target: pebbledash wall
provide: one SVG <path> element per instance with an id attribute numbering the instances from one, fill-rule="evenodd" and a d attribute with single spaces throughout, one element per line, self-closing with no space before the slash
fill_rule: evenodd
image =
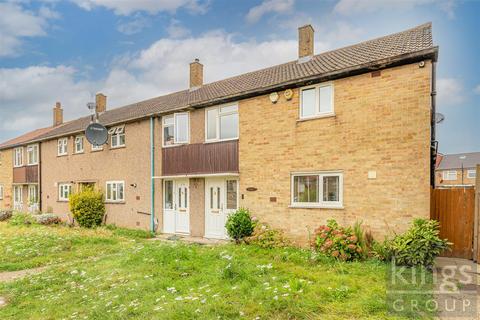
<path id="1" fill-rule="evenodd" d="M 239 143 L 240 189 L 244 199 L 240 201 L 240 206 L 249 208 L 254 216 L 276 228 L 281 229 L 300 243 L 304 243 L 315 228 L 333 218 L 343 225 L 351 225 L 357 221 L 363 221 L 364 226 L 372 230 L 374 235 L 381 238 L 392 231 L 399 232 L 404 231 L 415 217 L 429 218 L 430 186 L 429 181 L 430 165 L 430 124 L 431 106 L 430 93 L 432 64 L 428 61 L 422 69 L 417 63 L 382 70 L 380 76 L 374 77 L 369 73 L 333 81 L 334 87 L 334 106 L 335 116 L 304 121 L 299 121 L 299 91 L 294 89 L 294 98 L 287 102 L 282 93 L 277 104 L 272 104 L 266 95 L 239 102 L 240 139 Z M 344 180 L 342 209 L 291 208 L 291 174 L 295 172 L 318 172 L 323 171 L 342 171 Z M 368 171 L 376 171 L 376 179 L 368 179 Z M 245 191 L 250 187 L 258 191 Z"/>
<path id="2" fill-rule="evenodd" d="M 0 210 L 5 209 L 13 209 L 13 196 L 12 192 L 13 174 L 13 156 L 12 149 L 0 150 L 0 184 L 3 188 L 3 197 L 0 198 Z"/>

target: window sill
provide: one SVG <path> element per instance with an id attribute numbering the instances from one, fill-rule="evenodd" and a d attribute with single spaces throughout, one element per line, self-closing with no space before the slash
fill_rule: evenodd
<path id="1" fill-rule="evenodd" d="M 185 143 L 181 143 L 170 145 L 162 145 L 162 148 L 172 148 L 177 147 L 184 146 L 189 144 L 189 142 Z"/>
<path id="2" fill-rule="evenodd" d="M 335 206 L 317 205 L 305 205 L 293 204 L 295 205 L 290 205 L 289 208 L 294 209 L 326 209 L 341 210 L 345 209 L 343 205 Z"/>
<path id="3" fill-rule="evenodd" d="M 206 144 L 217 143 L 231 141 L 235 141 L 240 139 L 237 137 L 238 138 L 224 139 L 211 140 L 207 140 L 203 143 Z"/>
<path id="4" fill-rule="evenodd" d="M 38 165 L 38 163 L 34 163 L 32 164 L 28 164 L 25 166 L 34 166 Z"/>
<path id="5" fill-rule="evenodd" d="M 98 152 L 104 151 L 102 150 L 104 149 L 99 149 L 97 150 L 91 150 L 91 153 Z"/>
<path id="6" fill-rule="evenodd" d="M 126 204 L 126 202 L 124 201 L 106 201 L 103 203 L 108 204 Z"/>
<path id="7" fill-rule="evenodd" d="M 83 151 L 81 152 L 76 152 L 72 154 L 74 155 L 80 155 L 86 153 Z"/>
<path id="8" fill-rule="evenodd" d="M 25 166 L 23 165 L 17 165 L 15 166 L 14 164 L 13 168 L 21 168 Z"/>
<path id="9" fill-rule="evenodd" d="M 112 150 L 126 148 L 126 145 L 122 145 L 120 146 L 110 147 L 110 150 Z"/>
<path id="10" fill-rule="evenodd" d="M 67 154 L 57 154 L 57 157 L 63 157 L 68 156 L 68 152 Z"/>
<path id="11" fill-rule="evenodd" d="M 324 113 L 326 114 L 321 114 L 309 117 L 301 118 L 297 119 L 297 122 L 301 122 L 318 119 L 327 118 L 335 117 L 337 115 L 334 113 Z"/>
<path id="12" fill-rule="evenodd" d="M 70 201 L 68 200 L 57 200 L 57 202 L 63 203 L 67 203 Z"/>

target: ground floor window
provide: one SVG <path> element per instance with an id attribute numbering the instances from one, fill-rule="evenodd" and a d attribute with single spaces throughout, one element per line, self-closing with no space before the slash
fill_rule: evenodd
<path id="1" fill-rule="evenodd" d="M 2 200 L 4 196 L 4 189 L 3 185 L 0 185 L 0 200 Z"/>
<path id="2" fill-rule="evenodd" d="M 125 185 L 124 181 L 110 181 L 106 183 L 106 201 L 111 202 L 123 202 L 124 200 L 124 185 Z"/>
<path id="3" fill-rule="evenodd" d="M 319 172 L 317 173 L 310 173 L 292 174 L 292 196 L 292 206 L 303 207 L 324 207 L 328 208 L 343 207 L 343 174 L 339 172 Z"/>
<path id="4" fill-rule="evenodd" d="M 227 209 L 231 209 L 236 210 L 237 208 L 238 199 L 237 188 L 237 180 L 227 180 L 226 184 L 227 184 L 226 196 L 227 196 L 226 202 L 227 204 Z"/>
<path id="5" fill-rule="evenodd" d="M 29 185 L 28 188 L 28 193 L 29 205 L 33 205 L 37 203 L 38 203 L 38 189 L 37 185 Z"/>
<path id="6" fill-rule="evenodd" d="M 23 208 L 23 187 L 21 186 L 14 186 L 13 190 L 14 192 L 14 209 L 17 210 L 22 210 Z"/>
<path id="7" fill-rule="evenodd" d="M 58 197 L 59 201 L 68 201 L 72 190 L 72 185 L 68 183 L 60 183 L 58 187 Z"/>

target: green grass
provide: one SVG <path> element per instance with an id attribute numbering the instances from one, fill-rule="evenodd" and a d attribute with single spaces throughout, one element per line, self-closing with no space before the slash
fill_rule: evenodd
<path id="1" fill-rule="evenodd" d="M 117 228 L 89 230 L 63 227 L 29 226 L 14 226 L 0 222 L 0 270 L 19 270 L 36 266 L 51 265 L 43 273 L 10 283 L 0 283 L 0 296 L 7 297 L 8 305 L 0 310 L 0 319 L 256 319 L 382 319 L 393 318 L 388 312 L 386 294 L 386 264 L 374 261 L 358 263 L 342 263 L 326 259 L 318 260 L 310 251 L 290 248 L 269 250 L 251 246 L 228 245 L 213 247 L 145 240 L 139 233 L 122 231 Z"/>

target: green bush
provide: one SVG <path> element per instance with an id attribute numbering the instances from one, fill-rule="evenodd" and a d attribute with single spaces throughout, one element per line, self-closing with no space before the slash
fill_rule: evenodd
<path id="1" fill-rule="evenodd" d="M 70 210 L 74 218 L 78 223 L 81 227 L 91 228 L 95 226 L 99 226 L 102 222 L 105 214 L 105 206 L 103 200 L 103 194 L 99 191 L 94 190 L 91 188 L 85 188 L 83 191 L 70 195 L 69 201 L 70 205 Z"/>
<path id="2" fill-rule="evenodd" d="M 347 228 L 339 226 L 335 220 L 328 220 L 327 225 L 323 225 L 316 229 L 312 245 L 319 253 L 344 261 L 351 261 L 363 258 L 364 252 L 358 238 L 350 227 Z"/>
<path id="3" fill-rule="evenodd" d="M 255 225 L 248 210 L 243 208 L 241 208 L 229 216 L 226 223 L 226 227 L 229 237 L 233 239 L 238 243 L 243 239 L 252 235 Z"/>
<path id="4" fill-rule="evenodd" d="M 254 229 L 253 234 L 245 239 L 245 243 L 256 245 L 262 248 L 281 248 L 286 247 L 292 245 L 285 237 L 282 231 L 278 230 L 272 228 L 266 224 L 260 223 L 256 223 Z"/>
<path id="5" fill-rule="evenodd" d="M 400 235 L 395 236 L 395 238 L 389 242 L 386 243 L 385 251 L 394 258 L 395 263 L 399 265 L 414 266 L 420 266 L 429 267 L 433 266 L 434 260 L 441 252 L 449 248 L 451 244 L 445 239 L 441 239 L 439 236 L 439 222 L 435 220 L 423 219 L 415 219 L 412 226 L 407 232 Z"/>

